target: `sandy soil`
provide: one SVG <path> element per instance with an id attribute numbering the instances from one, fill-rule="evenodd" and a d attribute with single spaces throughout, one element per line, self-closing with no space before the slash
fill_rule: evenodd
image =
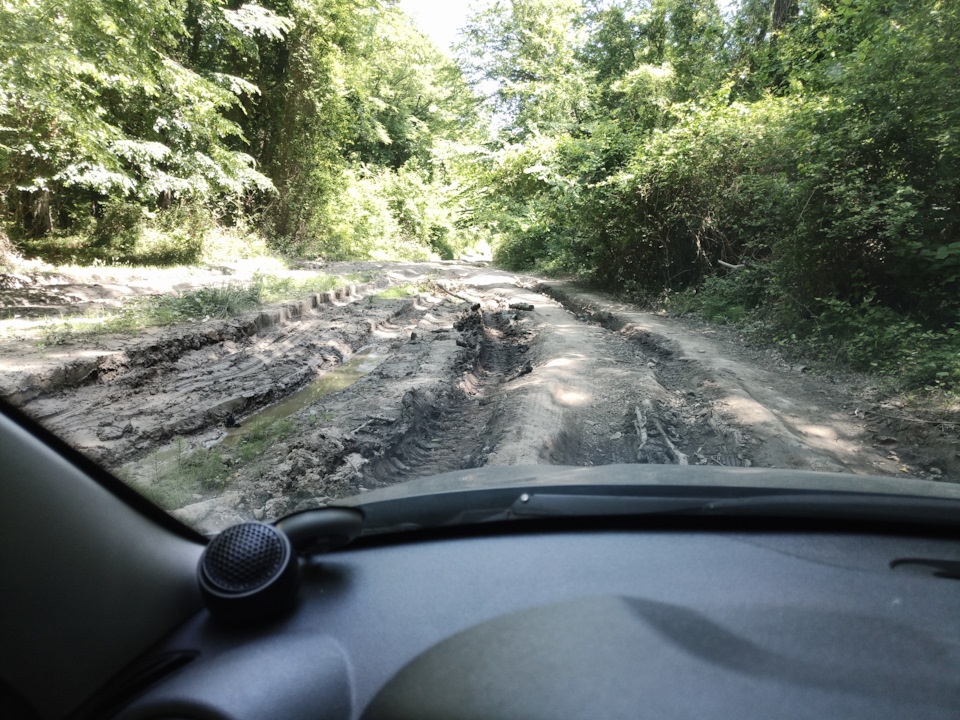
<path id="1" fill-rule="evenodd" d="M 477 263 L 387 264 L 353 263 L 323 268 L 327 272 L 375 271 L 373 282 L 234 319 L 158 330 L 137 338 L 101 338 L 98 348 L 75 344 L 56 356 L 0 343 L 0 393 L 90 454 L 146 490 L 159 478 L 158 464 L 208 447 L 229 472 L 222 482 L 180 498 L 169 510 L 207 532 L 243 519 L 267 519 L 408 479 L 482 465 L 653 463 L 780 467 L 955 481 L 960 480 L 955 425 L 916 422 L 891 407 L 857 395 L 847 385 L 788 364 L 774 351 L 749 348 L 731 331 L 653 314 L 566 283 L 521 277 Z M 283 399 L 372 345 L 371 370 L 344 389 L 297 404 Z M 220 442 L 233 424 L 255 428 L 283 417 L 285 429 L 257 445 L 257 458 L 244 457 L 242 443 Z M 420 282 L 417 297 L 378 297 L 384 287 Z"/>

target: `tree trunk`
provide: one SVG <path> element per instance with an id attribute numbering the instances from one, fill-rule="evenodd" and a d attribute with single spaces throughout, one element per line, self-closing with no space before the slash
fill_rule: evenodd
<path id="1" fill-rule="evenodd" d="M 785 24 L 797 17 L 799 9 L 798 6 L 798 0 L 773 0 L 773 4 L 771 12 L 770 32 L 776 35 Z"/>
<path id="2" fill-rule="evenodd" d="M 52 230 L 54 225 L 51 208 L 51 193 L 47 189 L 34 193 L 30 193 L 26 202 L 27 208 L 24 218 L 24 230 L 27 235 L 34 237 L 40 237 L 47 234 Z"/>

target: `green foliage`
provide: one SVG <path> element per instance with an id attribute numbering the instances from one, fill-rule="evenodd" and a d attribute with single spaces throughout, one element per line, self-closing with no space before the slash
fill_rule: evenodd
<path id="1" fill-rule="evenodd" d="M 128 314 L 140 319 L 141 326 L 232 317 L 268 304 L 302 298 L 312 293 L 324 292 L 357 279 L 319 274 L 311 278 L 300 280 L 263 275 L 257 275 L 251 284 L 228 284 L 188 291 L 142 300 L 129 309 L 122 311 L 120 315 Z"/>
<path id="2" fill-rule="evenodd" d="M 212 262 L 225 259 L 232 260 L 264 254 L 267 248 L 240 225 L 228 229 L 217 225 L 208 210 L 198 203 L 185 203 L 161 213 L 147 213 L 141 204 L 124 200 L 109 200 L 100 204 L 100 218 L 89 217 L 74 226 L 75 233 L 54 232 L 42 237 L 22 239 L 20 243 L 24 255 L 59 264 L 98 264 L 115 263 L 153 267 L 193 264 L 203 259 Z"/>
<path id="3" fill-rule="evenodd" d="M 269 181 L 254 169 L 252 157 L 230 146 L 230 138 L 242 138 L 241 128 L 225 114 L 238 103 L 238 96 L 256 89 L 239 78 L 186 67 L 182 51 L 186 32 L 182 4 L 165 0 L 132 4 L 112 2 L 15 0 L 0 5 L 0 55 L 19 61 L 0 64 L 0 185 L 17 191 L 7 201 L 17 226 L 28 235 L 44 234 L 55 226 L 62 193 L 70 189 L 107 195 L 118 201 L 131 196 L 143 202 L 171 192 L 183 197 L 204 197 L 216 192 L 238 194 L 250 188 L 268 189 Z M 215 28 L 229 42 L 239 42 L 244 33 L 268 32 L 278 36 L 290 23 L 265 10 L 243 6 L 238 10 L 224 10 L 218 0 L 196 4 L 220 19 Z"/>
<path id="4" fill-rule="evenodd" d="M 692 288 L 672 296 L 666 296 L 667 306 L 678 312 L 696 311 L 711 321 L 720 321 L 738 323 L 746 319 L 751 312 L 762 308 L 772 300 L 776 300 L 771 283 L 771 274 L 768 267 L 754 266 L 729 271 L 727 275 L 714 275 L 708 278 L 696 289 Z"/>
<path id="5" fill-rule="evenodd" d="M 830 367 L 841 367 L 883 375 L 886 384 L 897 389 L 960 390 L 960 322 L 935 331 L 916 318 L 882 305 L 872 294 L 856 304 L 833 298 L 815 299 L 810 306 L 800 306 L 776 287 L 774 275 L 766 267 L 749 267 L 723 276 L 713 276 L 697 288 L 668 296 L 663 304 L 674 313 L 694 312 L 711 321 L 738 324 L 745 333 L 763 341 L 775 343 Z"/>
<path id="6" fill-rule="evenodd" d="M 204 490 L 223 490 L 229 470 L 220 453 L 209 449 L 198 449 L 184 458 L 180 466 L 181 473 L 186 475 Z"/>
<path id="7" fill-rule="evenodd" d="M 257 467 L 267 447 L 290 435 L 294 427 L 290 420 L 282 419 L 277 421 L 253 420 L 251 429 L 239 439 L 235 447 L 191 448 L 187 441 L 179 436 L 175 438 L 172 447 L 160 452 L 156 451 L 143 462 L 149 475 L 150 484 L 134 486 L 163 508 L 173 510 L 222 492 L 229 482 L 234 461 L 245 467 Z"/>
<path id="8" fill-rule="evenodd" d="M 261 420 L 254 420 L 254 425 L 250 431 L 243 436 L 236 446 L 236 453 L 238 461 L 244 467 L 254 464 L 263 457 L 264 452 L 273 444 L 288 436 L 293 431 L 293 423 L 289 420 L 283 419 L 272 422 Z"/>
<path id="9" fill-rule="evenodd" d="M 186 203 L 159 213 L 154 213 L 150 221 L 140 228 L 139 237 L 131 252 L 120 259 L 128 264 L 165 266 L 195 264 L 211 251 L 210 240 L 214 234 L 221 239 L 229 230 L 217 227 L 211 215 L 198 203 Z M 230 259 L 239 259 L 245 254 L 236 251 Z M 240 236 L 239 228 L 232 228 L 234 234 Z"/>
<path id="10" fill-rule="evenodd" d="M 586 97 L 587 83 L 585 70 L 577 58 L 578 36 L 577 19 L 583 8 L 578 0 L 514 0 L 509 3 L 493 3 L 478 10 L 468 21 L 464 30 L 465 40 L 459 49 L 461 63 L 475 87 L 489 82 L 497 86 L 492 99 L 493 110 L 507 116 L 512 134 L 523 135 L 529 128 L 556 126 L 578 121 Z"/>
<path id="11" fill-rule="evenodd" d="M 631 287 L 656 296 L 664 288 L 679 289 L 705 278 L 720 259 L 734 263 L 746 255 L 760 255 L 785 230 L 788 211 L 795 202 L 786 174 L 791 153 L 783 128 L 795 105 L 772 96 L 752 105 L 728 104 L 721 96 L 704 105 L 676 104 L 671 108 L 674 124 L 670 128 L 628 135 L 618 123 L 596 123 L 585 126 L 578 137 L 535 137 L 520 145 L 506 146 L 491 165 L 492 182 L 515 197 L 512 213 L 519 225 L 498 250 L 498 257 L 515 267 L 553 262 L 560 269 L 593 275 L 594 279 L 615 288 Z"/>
<path id="12" fill-rule="evenodd" d="M 455 65 L 409 22 L 397 7 L 366 0 L 266 0 L 265 5 L 228 3 L 224 0 L 146 0 L 133 7 L 111 1 L 12 0 L 0 7 L 0 51 L 19 62 L 0 64 L 0 213 L 17 241 L 35 254 L 69 253 L 74 260 L 164 264 L 195 261 L 204 256 L 207 234 L 249 235 L 253 226 L 279 251 L 343 257 L 403 257 L 452 256 L 461 243 L 461 227 L 451 219 L 457 205 L 452 180 L 436 157 L 445 141 L 468 139 L 478 128 L 472 96 Z M 367 173 L 380 178 L 396 174 L 376 187 L 356 187 Z M 341 189 L 351 183 L 356 207 L 343 208 Z"/>
<path id="13" fill-rule="evenodd" d="M 159 297 L 153 310 L 157 318 L 165 318 L 168 323 L 181 322 L 185 320 L 223 318 L 234 316 L 246 311 L 257 308 L 261 305 L 262 286 L 257 282 L 249 286 L 231 285 L 205 288 L 173 295 L 164 295 Z"/>
<path id="14" fill-rule="evenodd" d="M 751 105 L 729 104 L 720 96 L 705 105 L 675 105 L 676 122 L 670 129 L 654 131 L 642 141 L 620 171 L 592 188 L 582 203 L 590 207 L 591 221 L 585 232 L 599 252 L 595 253 L 597 278 L 607 282 L 635 281 L 650 291 L 679 288 L 698 283 L 712 272 L 718 259 L 736 263 L 748 255 L 762 255 L 764 247 L 782 231 L 783 216 L 793 201 L 783 175 L 790 153 L 781 128 L 793 109 L 789 103 L 770 97 Z"/>
<path id="15" fill-rule="evenodd" d="M 149 484 L 137 483 L 133 486 L 165 510 L 175 510 L 224 490 L 229 479 L 230 469 L 222 452 L 214 449 L 202 448 L 190 451 L 184 439 L 179 436 L 175 439 L 173 448 L 162 453 L 156 451 L 143 462 L 149 473 Z"/>
<path id="16" fill-rule="evenodd" d="M 678 100 L 683 100 L 708 96 L 714 92 L 720 76 L 718 53 L 723 44 L 724 28 L 717 0 L 676 0 L 672 2 L 660 4 L 667 10 L 668 37 L 663 59 L 671 64 L 676 74 L 675 91 Z"/>
<path id="17" fill-rule="evenodd" d="M 805 345 L 814 349 L 822 357 L 841 361 L 857 369 L 882 373 L 895 379 L 897 385 L 910 388 L 923 387 L 930 389 L 960 389 L 960 323 L 940 330 L 931 330 L 915 319 L 877 303 L 874 297 L 869 296 L 856 305 L 834 299 L 825 299 L 818 303 L 822 309 L 806 326 L 810 334 L 801 338 Z"/>
<path id="18" fill-rule="evenodd" d="M 395 7 L 330 1 L 298 4 L 293 10 L 297 26 L 289 37 L 283 80 L 269 91 L 260 115 L 268 141 L 263 156 L 264 169 L 279 190 L 279 200 L 268 204 L 263 218 L 284 249 L 294 253 L 339 258 L 425 259 L 442 237 L 455 247 L 457 230 L 437 207 L 448 201 L 450 180 L 437 170 L 436 153 L 446 139 L 470 135 L 476 123 L 469 92 L 452 62 L 427 41 Z"/>
<path id="19" fill-rule="evenodd" d="M 419 290 L 418 286 L 411 284 L 404 284 L 406 285 L 396 286 L 379 292 L 369 297 L 371 301 L 381 299 L 405 299 L 417 294 Z"/>
<path id="20" fill-rule="evenodd" d="M 328 211 L 330 226 L 329 235 L 303 248 L 306 254 L 322 254 L 332 259 L 367 258 L 378 260 L 422 260 L 442 258 L 451 259 L 465 240 L 455 222 L 456 199 L 449 188 L 441 183 L 427 181 L 419 170 L 403 168 L 397 170 L 364 166 L 358 170 L 344 171 L 339 202 Z"/>
<path id="21" fill-rule="evenodd" d="M 118 256 L 129 254 L 133 249 L 141 233 L 145 218 L 143 209 L 140 205 L 122 200 L 113 200 L 103 204 L 102 216 L 96 220 L 92 234 L 96 246 L 106 250 L 109 255 Z"/>
<path id="22" fill-rule="evenodd" d="M 791 253 L 800 260 L 791 269 L 793 286 L 805 291 L 815 263 L 825 270 L 830 282 L 808 288 L 807 296 L 832 294 L 849 300 L 875 292 L 890 306 L 948 320 L 939 310 L 945 299 L 960 290 L 952 247 L 960 227 L 960 171 L 946 159 L 960 152 L 960 93 L 953 78 L 960 55 L 960 11 L 952 4 L 923 0 L 891 4 L 839 4 L 837 12 L 824 14 L 816 30 L 835 43 L 837 58 L 829 67 L 807 68 L 805 75 L 833 95 L 820 114 L 807 113 L 800 129 L 809 141 L 798 161 L 798 175 L 817 197 L 802 219 Z M 849 44 L 850 52 L 839 55 Z"/>
<path id="23" fill-rule="evenodd" d="M 359 274 L 352 274 L 344 276 L 328 275 L 320 273 L 304 279 L 296 279 L 288 277 L 279 277 L 268 275 L 257 275 L 251 288 L 254 288 L 260 300 L 265 303 L 280 302 L 286 300 L 302 298 L 310 294 L 326 292 L 335 288 L 342 287 L 350 283 L 364 282 L 369 278 Z"/>
<path id="24" fill-rule="evenodd" d="M 896 373 L 909 383 L 943 383 L 953 376 L 960 267 L 960 91 L 954 76 L 960 64 L 960 6 L 940 0 L 745 0 L 724 20 L 711 0 L 618 0 L 579 7 L 562 5 L 581 34 L 568 34 L 557 55 L 564 58 L 572 38 L 574 63 L 565 70 L 586 86 L 576 93 L 540 65 L 541 95 L 573 102 L 577 110 L 550 124 L 523 125 L 523 71 L 536 55 L 509 33 L 546 42 L 550 23 L 525 27 L 518 4 L 495 4 L 473 16 L 466 63 L 474 78 L 498 82 L 497 109 L 506 115 L 506 126 L 472 170 L 478 187 L 474 220 L 487 226 L 496 241 L 495 259 L 506 266 L 575 274 L 633 298 L 665 296 L 677 307 L 696 310 L 710 318 L 736 322 L 760 315 L 780 334 L 810 345 L 846 348 L 837 358 L 851 365 Z M 749 266 L 731 273 L 722 262 Z"/>

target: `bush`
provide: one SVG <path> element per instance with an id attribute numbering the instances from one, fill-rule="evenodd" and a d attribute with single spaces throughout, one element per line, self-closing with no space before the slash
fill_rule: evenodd
<path id="1" fill-rule="evenodd" d="M 134 247 L 118 259 L 131 264 L 153 266 L 165 266 L 197 263 L 203 253 L 204 236 L 193 235 L 186 229 L 179 229 L 163 231 L 152 227 L 143 229 Z"/>
<path id="2" fill-rule="evenodd" d="M 778 300 L 772 287 L 772 276 L 768 266 L 752 266 L 736 270 L 725 271 L 725 275 L 715 275 L 708 278 L 697 288 L 692 288 L 673 296 L 668 296 L 668 305 L 680 312 L 695 311 L 712 321 L 720 320 L 736 323 L 746 319 L 748 314 Z"/>
<path id="3" fill-rule="evenodd" d="M 511 270 L 529 270 L 535 267 L 538 262 L 546 256 L 549 231 L 538 226 L 521 230 L 501 238 L 495 247 L 493 255 L 494 262 L 498 265 Z"/>
<path id="4" fill-rule="evenodd" d="M 259 307 L 262 301 L 263 287 L 261 283 L 256 282 L 248 286 L 234 285 L 202 288 L 175 295 L 163 295 L 157 301 L 156 312 L 160 318 L 169 318 L 170 323 L 190 319 L 227 318 Z"/>
<path id="5" fill-rule="evenodd" d="M 298 252 L 307 255 L 323 255 L 332 259 L 421 260 L 442 258 L 451 260 L 460 246 L 460 234 L 453 221 L 454 214 L 446 195 L 448 188 L 437 182 L 428 182 L 423 171 L 415 168 L 396 170 L 364 166 L 344 173 L 344 183 L 337 201 L 332 204 L 324 220 L 326 226 L 314 240 L 299 247 Z"/>
<path id="6" fill-rule="evenodd" d="M 97 220 L 92 231 L 95 247 L 99 250 L 115 257 L 120 257 L 130 254 L 133 250 L 139 238 L 146 219 L 143 207 L 139 204 L 122 200 L 109 200 L 102 205 L 102 214 Z"/>
<path id="7" fill-rule="evenodd" d="M 960 324 L 941 330 L 929 329 L 916 320 L 877 303 L 873 296 L 869 296 L 857 305 L 834 299 L 821 300 L 822 310 L 813 320 L 809 341 L 823 356 L 836 358 L 857 369 L 882 373 L 891 376 L 899 386 L 949 389 L 960 387 Z"/>

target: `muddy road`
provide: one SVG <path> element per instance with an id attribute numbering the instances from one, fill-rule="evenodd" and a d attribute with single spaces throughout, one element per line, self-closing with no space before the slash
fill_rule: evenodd
<path id="1" fill-rule="evenodd" d="M 165 329 L 140 338 L 114 338 L 89 348 L 80 341 L 61 357 L 26 361 L 8 347 L 0 349 L 2 394 L 183 519 L 207 532 L 244 519 L 268 519 L 408 479 L 483 465 L 655 463 L 776 467 L 958 481 L 955 426 L 912 420 L 828 377 L 814 377 L 783 361 L 775 351 L 747 348 L 732 332 L 649 313 L 566 283 L 525 278 L 484 266 L 454 263 L 364 264 L 374 281 L 233 319 Z"/>

